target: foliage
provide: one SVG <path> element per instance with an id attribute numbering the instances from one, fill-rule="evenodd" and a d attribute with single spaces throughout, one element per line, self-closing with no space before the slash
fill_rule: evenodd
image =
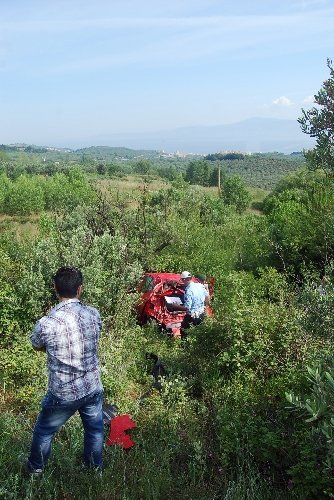
<path id="1" fill-rule="evenodd" d="M 334 469 L 334 412 L 333 408 L 334 402 L 334 368 L 333 358 L 314 367 L 307 367 L 309 387 L 309 394 L 305 396 L 298 396 L 291 392 L 286 392 L 286 398 L 289 404 L 289 408 L 299 413 L 312 428 L 312 434 L 313 440 L 316 444 L 321 460 L 322 473 L 327 477 L 332 477 Z"/>
<path id="2" fill-rule="evenodd" d="M 317 464 L 323 457 L 321 450 L 314 454 L 315 443 L 311 438 L 307 427 L 298 425 L 285 409 L 284 396 L 291 386 L 304 390 L 304 365 L 320 356 L 329 354 L 332 344 L 332 338 L 315 338 L 303 329 L 306 312 L 299 308 L 295 301 L 295 291 L 274 269 L 262 270 L 257 279 L 250 273 L 232 273 L 226 279 L 220 295 L 215 297 L 216 314 L 214 318 L 194 331 L 191 341 L 192 351 L 188 369 L 196 381 L 196 392 L 209 397 L 214 409 L 214 431 L 219 437 L 219 453 L 221 464 L 229 475 L 247 449 L 259 467 L 279 483 L 285 475 L 285 481 L 305 498 L 311 497 L 317 492 L 331 491 L 331 473 L 324 474 Z"/>
<path id="3" fill-rule="evenodd" d="M 21 175 L 12 181 L 3 173 L 0 177 L 0 210 L 7 214 L 28 215 L 34 213 L 38 213 L 44 210 L 71 210 L 79 205 L 92 203 L 97 195 L 80 169 L 73 167 L 65 173 L 56 173 L 53 177 L 47 178 L 39 176 L 33 176 Z"/>
<path id="4" fill-rule="evenodd" d="M 46 209 L 51 210 L 71 210 L 77 206 L 91 203 L 95 198 L 95 194 L 87 179 L 79 168 L 71 168 L 66 174 L 60 173 L 56 174 L 48 180 L 45 187 Z"/>
<path id="5" fill-rule="evenodd" d="M 226 154 L 220 153 L 210 154 L 205 157 L 206 160 L 212 161 L 233 160 L 237 160 L 244 159 L 245 155 L 241 153 L 232 152 L 230 153 L 224 153 Z"/>
<path id="6" fill-rule="evenodd" d="M 237 216 L 234 209 L 225 205 L 223 198 L 204 196 L 198 188 L 185 186 L 181 188 L 175 188 L 164 190 L 152 195 L 139 209 L 142 216 L 143 224 L 139 228 L 139 234 L 145 249 L 145 268 L 158 270 L 169 269 L 177 271 L 192 266 L 193 273 L 202 272 L 209 276 L 219 277 L 235 266 L 244 269 L 268 264 L 267 256 L 270 245 L 268 229 L 265 220 L 251 214 Z"/>
<path id="7" fill-rule="evenodd" d="M 223 197 L 224 204 L 235 207 L 238 213 L 242 213 L 249 205 L 251 197 L 250 196 L 243 181 L 237 176 L 233 176 L 225 178 L 222 184 L 221 193 L 222 199 Z"/>
<path id="8" fill-rule="evenodd" d="M 289 155 L 259 154 L 246 155 L 241 159 L 228 159 L 212 161 L 213 176 L 212 178 L 215 186 L 218 183 L 213 179 L 217 179 L 217 171 L 219 167 L 227 175 L 237 175 L 249 186 L 258 187 L 267 190 L 273 189 L 279 181 L 287 175 L 302 167 L 305 162 L 304 158 L 299 156 Z"/>
<path id="9" fill-rule="evenodd" d="M 0 211 L 3 212 L 5 208 L 5 202 L 6 196 L 8 192 L 10 184 L 10 181 L 7 176 L 3 173 L 1 174 L 0 175 Z"/>
<path id="10" fill-rule="evenodd" d="M 220 180 L 221 190 L 221 195 L 225 205 L 233 206 L 240 213 L 246 209 L 250 202 L 250 196 L 246 188 L 245 184 L 239 176 L 231 176 L 229 177 L 222 171 Z M 218 176 L 217 169 L 213 169 L 210 165 L 208 161 L 202 160 L 193 161 L 189 162 L 185 175 L 185 180 L 191 184 L 196 184 L 204 186 L 218 186 Z"/>
<path id="11" fill-rule="evenodd" d="M 334 338 L 334 300 L 333 277 L 333 261 L 325 268 L 327 283 L 325 286 L 319 278 L 319 273 L 315 272 L 308 272 L 304 279 L 304 285 L 299 295 L 298 300 L 300 305 L 306 312 L 303 325 L 306 331 L 310 332 L 314 336 L 330 338 Z"/>
<path id="12" fill-rule="evenodd" d="M 264 202 L 264 209 L 268 216 L 268 220 L 271 227 L 273 243 L 277 257 L 284 269 L 292 266 L 296 272 L 300 272 L 301 264 L 314 265 L 320 270 L 332 260 L 334 248 L 333 230 L 334 224 L 333 212 L 334 206 L 334 183 L 320 174 L 315 174 L 308 177 L 304 171 L 282 182 Z"/>
<path id="13" fill-rule="evenodd" d="M 306 111 L 302 109 L 302 115 L 298 120 L 304 133 L 316 138 L 316 145 L 314 149 L 307 151 L 305 155 L 310 169 L 322 169 L 328 174 L 333 175 L 334 171 L 334 155 L 333 151 L 334 147 L 334 70 L 331 59 L 327 59 L 327 65 L 330 71 L 330 76 L 323 84 L 319 91 L 314 97 L 314 101 L 317 106 Z"/>
<path id="14" fill-rule="evenodd" d="M 271 189 L 286 175 L 295 171 L 303 165 L 303 159 L 297 156 L 254 154 L 244 156 L 238 159 L 230 159 L 216 160 L 214 155 L 212 161 L 207 157 L 200 160 L 191 160 L 186 167 L 185 175 L 185 179 L 192 184 L 197 184 L 205 186 L 218 186 L 218 169 L 221 169 L 221 183 L 226 176 L 239 176 L 247 185 L 257 187 L 264 189 Z"/>
<path id="15" fill-rule="evenodd" d="M 212 172 L 212 168 L 208 162 L 204 160 L 194 160 L 189 162 L 185 175 L 185 180 L 191 184 L 196 184 L 206 186 L 212 185 L 211 180 Z"/>
<path id="16" fill-rule="evenodd" d="M 37 178 L 30 178 L 22 174 L 14 183 L 7 184 L 6 194 L 3 203 L 4 211 L 9 214 L 29 214 L 41 211 L 44 207 L 44 195 L 40 180 Z"/>
<path id="17" fill-rule="evenodd" d="M 134 164 L 133 168 L 134 172 L 135 172 L 142 175 L 148 174 L 151 168 L 151 165 L 149 160 L 145 159 L 141 159 Z"/>
<path id="18" fill-rule="evenodd" d="M 185 175 L 189 166 L 192 162 L 209 163 L 209 185 L 217 185 L 218 166 L 229 175 L 238 175 L 250 186 L 262 188 L 267 190 L 273 188 L 283 176 L 295 170 L 305 162 L 301 154 L 284 155 L 276 153 L 244 155 L 237 153 L 217 153 L 204 158 L 199 155 L 189 155 L 169 154 L 157 151 L 141 150 L 133 150 L 125 148 L 99 147 L 84 148 L 76 151 L 72 150 L 51 148 L 47 150 L 23 145 L 19 147 L 13 146 L 3 146 L 5 150 L 0 150 L 5 156 L 0 158 L 0 174 L 5 173 L 11 180 L 15 180 L 21 175 L 40 175 L 49 177 L 59 173 L 67 173 L 69 167 L 79 166 L 82 171 L 92 177 L 107 177 L 124 176 L 133 173 L 138 162 L 140 173 L 135 175 L 144 175 L 148 173 L 173 181 L 179 175 Z M 143 161 L 145 174 L 140 166 Z"/>
<path id="19" fill-rule="evenodd" d="M 151 176 L 145 175 L 141 189 L 127 197 L 112 189 L 104 195 L 94 190 L 86 174 L 93 164 L 86 162 L 81 169 L 60 169 L 39 177 L 26 175 L 27 182 L 35 180 L 46 199 L 35 229 L 28 237 L 16 239 L 11 227 L 0 234 L 0 406 L 1 496 L 5 498 L 225 498 L 324 498 L 334 494 L 330 468 L 331 448 L 323 429 L 331 436 L 332 383 L 326 372 L 332 377 L 331 353 L 333 349 L 334 303 L 331 282 L 324 296 L 318 290 L 319 263 L 327 263 L 326 271 L 331 278 L 333 187 L 321 173 L 298 173 L 280 183 L 265 204 L 265 216 L 236 209 L 238 200 L 231 195 L 230 201 L 196 185 L 190 185 L 179 175 L 168 187 L 152 192 Z M 85 285 L 83 300 L 100 309 L 104 324 L 100 347 L 101 368 L 107 403 L 116 403 L 122 413 L 130 413 L 139 426 L 132 431 L 136 445 L 127 455 L 117 447 L 105 449 L 105 470 L 102 477 L 82 473 L 76 465 L 80 460 L 82 437 L 81 421 L 75 416 L 56 437 L 51 461 L 40 483 L 21 479 L 19 460 L 26 456 L 33 424 L 46 383 L 45 356 L 31 349 L 29 335 L 35 320 L 45 314 L 56 300 L 52 290 L 52 277 L 57 268 L 65 264 L 78 266 L 83 270 Z M 137 326 L 133 309 L 139 295 L 135 291 L 139 278 L 146 269 L 176 271 L 186 269 L 215 279 L 213 300 L 214 316 L 189 332 L 189 344 L 184 348 L 177 339 L 167 339 L 152 323 L 143 328 Z M 312 422 L 305 422 L 287 408 L 285 393 L 293 394 L 292 400 L 305 407 L 308 398 L 315 416 L 323 400 L 327 410 Z M 145 352 L 156 352 L 169 372 L 159 392 L 152 388 L 151 368 Z M 321 366 L 312 381 L 313 393 L 305 376 L 305 366 Z M 286 271 L 291 265 L 303 275 L 303 282 L 294 283 L 294 276 L 282 271 L 284 260 Z M 227 175 L 222 181 L 231 183 L 231 192 L 241 193 L 243 184 Z M 20 179 L 3 176 L 4 196 Z M 117 172 L 106 164 L 99 177 Z"/>

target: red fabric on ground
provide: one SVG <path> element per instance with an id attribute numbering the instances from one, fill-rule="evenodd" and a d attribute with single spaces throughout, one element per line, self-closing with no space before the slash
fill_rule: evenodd
<path id="1" fill-rule="evenodd" d="M 130 430 L 138 425 L 126 414 L 117 416 L 111 420 L 110 425 L 110 431 L 109 436 L 106 443 L 109 447 L 113 444 L 119 444 L 125 449 L 131 448 L 135 444 L 131 437 L 124 431 Z"/>

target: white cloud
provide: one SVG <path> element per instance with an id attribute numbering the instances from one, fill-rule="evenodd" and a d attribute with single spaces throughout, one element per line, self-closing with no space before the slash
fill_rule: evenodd
<path id="1" fill-rule="evenodd" d="M 284 96 L 280 96 L 280 97 L 274 100 L 273 103 L 274 104 L 278 106 L 288 107 L 289 106 L 293 105 L 293 103 L 288 97 Z"/>
<path id="2" fill-rule="evenodd" d="M 314 96 L 312 95 L 308 95 L 310 96 L 305 97 L 302 102 L 304 104 L 310 104 L 314 103 Z"/>

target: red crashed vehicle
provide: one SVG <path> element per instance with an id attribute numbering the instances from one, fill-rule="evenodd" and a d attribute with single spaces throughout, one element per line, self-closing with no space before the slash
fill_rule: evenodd
<path id="1" fill-rule="evenodd" d="M 141 324 L 145 324 L 151 319 L 155 320 L 170 336 L 180 336 L 180 326 L 185 315 L 185 311 L 174 311 L 168 306 L 174 302 L 183 303 L 184 293 L 184 287 L 181 280 L 181 274 L 171 273 L 160 273 L 150 272 L 145 273 L 137 289 L 141 296 L 139 301 L 136 306 L 138 322 Z M 210 297 L 212 299 L 214 279 L 211 279 L 209 284 L 194 276 L 192 280 L 196 282 L 202 282 L 204 286 L 208 288 Z M 212 310 L 209 306 L 206 311 L 207 315 L 212 316 Z"/>

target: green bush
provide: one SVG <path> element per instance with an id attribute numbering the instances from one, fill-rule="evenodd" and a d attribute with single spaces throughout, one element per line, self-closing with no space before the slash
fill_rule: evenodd
<path id="1" fill-rule="evenodd" d="M 303 171 L 280 183 L 272 194 L 264 202 L 264 209 L 268 216 L 268 220 L 271 229 L 273 245 L 279 265 L 285 269 L 291 268 L 300 273 L 302 264 L 308 267 L 315 266 L 320 270 L 333 258 L 334 246 L 333 230 L 334 224 L 334 185 L 332 180 L 326 178 L 322 173 L 315 173 L 307 174 Z"/>
<path id="2" fill-rule="evenodd" d="M 29 177 L 22 175 L 15 180 L 15 181 L 8 185 L 7 191 L 3 203 L 5 213 L 10 214 L 16 214 L 25 215 L 37 212 L 39 212 L 44 209 L 44 205 L 45 203 L 43 189 L 41 185 L 41 179 L 37 177 Z"/>
<path id="3" fill-rule="evenodd" d="M 92 203 L 95 200 L 96 196 L 86 177 L 79 168 L 72 168 L 65 173 L 56 173 L 53 177 L 49 178 L 45 184 L 45 189 L 46 209 L 51 210 L 66 210 L 70 211 L 79 205 L 84 205 Z"/>
<path id="4" fill-rule="evenodd" d="M 326 361 L 324 361 L 316 366 L 307 368 L 308 374 L 308 394 L 301 396 L 296 395 L 292 392 L 286 392 L 286 398 L 288 402 L 288 407 L 303 416 L 305 431 L 300 437 L 299 447 L 304 446 L 303 450 L 305 455 L 301 464 L 297 464 L 293 466 L 292 471 L 293 476 L 298 478 L 301 485 L 305 486 L 305 478 L 307 482 L 309 489 L 315 493 L 319 490 L 320 484 L 323 489 L 323 493 L 327 493 L 330 497 L 334 496 L 333 488 L 334 454 L 334 413 L 333 409 L 334 397 L 334 368 L 333 357 Z M 309 447 L 305 449 L 305 443 L 307 435 Z M 304 467 L 303 474 L 304 478 L 301 477 L 302 471 L 302 467 Z M 309 464 L 309 468 L 305 467 L 305 462 Z M 309 427 L 307 430 L 307 423 Z"/>
<path id="5" fill-rule="evenodd" d="M 122 199 L 106 200 L 92 191 L 86 178 L 75 169 L 67 175 L 59 173 L 41 182 L 47 201 L 58 213 L 41 213 L 38 234 L 28 239 L 16 242 L 11 233 L 1 235 L 0 264 L 0 337 L 1 417 L 3 460 L 0 491 L 4 497 L 39 498 L 121 498 L 276 498 L 314 498 L 332 494 L 331 476 L 325 467 L 331 452 L 328 439 L 331 435 L 331 380 L 321 371 L 320 387 L 326 387 L 326 412 L 313 422 L 305 422 L 287 408 L 285 393 L 298 394 L 299 403 L 311 398 L 304 368 L 328 359 L 333 347 L 333 298 L 330 284 L 322 297 L 313 282 L 316 265 L 312 267 L 300 263 L 301 247 L 309 242 L 309 258 L 311 263 L 311 226 L 325 221 L 329 240 L 331 213 L 330 186 L 322 197 L 316 180 L 311 189 L 300 186 L 278 192 L 266 216 L 240 213 L 215 196 L 205 195 L 199 187 L 179 183 L 157 193 L 151 193 L 146 185 L 133 208 L 126 209 Z M 45 356 L 32 350 L 28 337 L 35 321 L 57 302 L 52 290 L 52 276 L 60 265 L 75 265 L 82 269 L 85 279 L 84 301 L 100 309 L 104 323 L 100 347 L 101 368 L 107 402 L 116 403 L 122 413 L 129 412 L 139 425 L 133 432 L 136 447 L 126 454 L 114 447 L 105 451 L 105 471 L 102 479 L 82 474 L 75 468 L 81 454 L 82 432 L 79 419 L 73 418 L 55 438 L 53 458 L 39 486 L 21 479 L 17 454 L 25 456 L 31 429 L 46 382 Z M 215 278 L 213 305 L 214 315 L 189 332 L 189 344 L 184 346 L 176 339 L 167 339 L 153 324 L 142 328 L 136 324 L 133 308 L 138 296 L 134 289 L 145 269 L 200 272 Z M 158 353 L 169 372 L 160 392 L 152 389 L 151 367 L 145 357 L 146 352 Z M 277 247 L 287 262 L 300 266 L 305 281 L 297 287 L 292 276 L 277 270 L 275 252 Z M 315 250 L 323 257 L 325 249 L 323 244 Z M 311 207 L 319 207 L 318 216 L 312 213 Z M 15 431 L 11 435 L 9 421 Z M 25 411 L 27 421 L 21 421 Z M 24 441 L 21 447 L 15 439 Z"/>
<path id="6" fill-rule="evenodd" d="M 232 176 L 230 177 L 226 177 L 222 185 L 222 190 L 221 195 L 225 204 L 236 208 L 237 212 L 242 213 L 249 206 L 251 198 L 249 193 L 244 182 L 239 176 Z"/>

